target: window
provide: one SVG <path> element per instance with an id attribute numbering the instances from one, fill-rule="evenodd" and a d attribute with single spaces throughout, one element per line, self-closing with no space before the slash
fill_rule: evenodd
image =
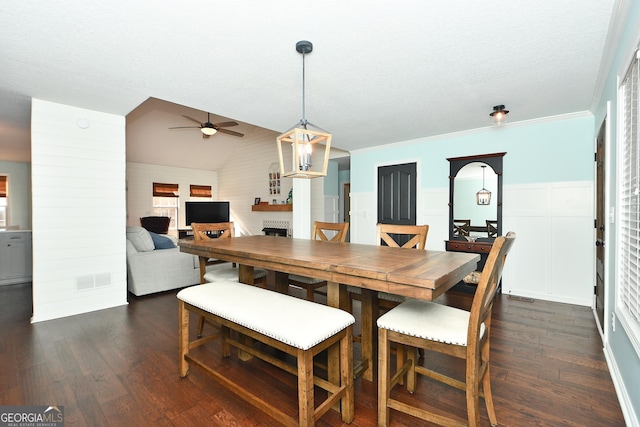
<path id="1" fill-rule="evenodd" d="M 153 216 L 167 216 L 171 218 L 169 226 L 169 230 L 177 230 L 178 207 L 179 199 L 178 184 L 153 183 Z"/>
<path id="2" fill-rule="evenodd" d="M 0 178 L 0 229 L 3 229 L 7 227 L 7 204 L 8 206 L 7 191 L 8 186 L 7 184 L 8 180 L 6 175 L 2 175 Z"/>
<path id="3" fill-rule="evenodd" d="M 199 200 L 212 200 L 212 187 L 203 185 L 190 185 L 190 200 L 196 201 Z"/>
<path id="4" fill-rule="evenodd" d="M 637 351 L 640 355 L 640 156 L 638 130 L 639 115 L 638 94 L 639 74 L 638 51 L 636 51 L 631 64 L 620 85 L 618 98 L 619 106 L 618 151 L 617 165 L 618 211 L 617 283 L 616 312 L 621 323 L 627 332 Z"/>

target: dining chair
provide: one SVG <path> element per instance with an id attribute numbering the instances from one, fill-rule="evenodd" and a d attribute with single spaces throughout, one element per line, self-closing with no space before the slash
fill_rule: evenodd
<path id="1" fill-rule="evenodd" d="M 208 282 L 223 281 L 238 281 L 238 269 L 231 263 L 199 256 L 200 280 L 201 284 Z M 235 235 L 235 228 L 233 222 L 222 222 L 218 223 L 191 223 L 194 239 L 194 241 L 199 241 L 206 240 L 215 236 L 215 238 L 233 238 Z M 258 269 L 254 269 L 254 284 L 266 285 L 266 278 L 267 274 L 266 270 Z M 207 270 L 207 266 L 215 266 Z"/>
<path id="2" fill-rule="evenodd" d="M 461 219 L 453 219 L 453 235 L 460 237 L 469 236 L 470 234 L 471 220 L 469 219 L 459 220 Z"/>
<path id="3" fill-rule="evenodd" d="M 318 240 L 343 243 L 346 239 L 349 226 L 348 222 L 337 223 L 314 221 L 312 231 L 311 240 Z M 317 289 L 327 285 L 327 281 L 295 274 L 289 274 L 288 279 L 289 286 L 295 286 L 306 290 L 306 299 L 310 301 L 314 301 L 314 295 Z"/>
<path id="4" fill-rule="evenodd" d="M 496 238 L 482 272 L 481 279 L 474 296 L 470 312 L 460 309 L 432 302 L 410 299 L 380 317 L 377 322 L 379 331 L 378 402 L 378 426 L 389 426 L 390 408 L 439 425 L 461 425 L 480 426 L 479 397 L 484 398 L 491 425 L 497 425 L 490 383 L 490 371 L 489 366 L 491 319 L 494 298 L 507 256 L 515 240 L 516 234 L 510 231 L 506 236 Z M 461 390 L 466 394 L 467 424 L 455 418 L 427 410 L 425 405 L 418 406 L 408 398 L 391 397 L 391 391 L 395 385 L 406 382 L 407 391 L 413 394 L 416 389 L 418 374 L 425 376 Z M 439 372 L 417 364 L 416 347 L 445 354 L 465 360 L 465 380 L 461 381 Z M 392 377 L 390 370 L 390 345 L 395 342 L 402 349 L 409 349 L 406 360 Z M 427 403 L 433 405 L 437 398 Z"/>
<path id="5" fill-rule="evenodd" d="M 496 220 L 486 220 L 487 232 L 487 237 L 491 238 L 493 237 L 497 237 L 498 233 L 498 226 L 497 228 L 498 221 Z"/>
<path id="6" fill-rule="evenodd" d="M 208 282 L 227 281 L 239 281 L 239 272 L 233 263 L 209 258 L 208 257 L 198 256 L 200 273 L 200 285 Z M 233 238 L 235 235 L 235 228 L 233 222 L 222 222 L 218 223 L 191 223 L 193 233 L 194 241 L 200 241 L 207 240 L 213 237 L 222 239 Z M 266 270 L 258 269 L 254 269 L 253 285 L 259 284 L 262 287 L 266 287 L 266 278 L 267 274 Z M 200 316 L 197 331 L 198 336 L 202 335 L 205 320 L 204 316 Z M 208 271 L 207 266 L 213 266 Z"/>
<path id="7" fill-rule="evenodd" d="M 376 227 L 376 241 L 378 245 L 411 249 L 425 250 L 429 227 L 428 225 L 408 225 L 386 224 L 378 223 Z M 405 297 L 399 295 L 377 291 L 378 305 L 378 312 L 367 313 L 361 310 L 361 324 L 365 327 L 371 326 L 382 313 L 390 309 L 395 307 L 405 301 Z M 353 314 L 353 300 L 361 300 L 361 288 L 353 286 L 347 286 L 348 297 L 346 310 Z M 354 342 L 361 342 L 361 336 L 353 334 Z"/>
<path id="8" fill-rule="evenodd" d="M 376 227 L 376 241 L 378 245 L 406 248 L 413 248 L 421 250 L 425 250 L 429 227 L 428 225 L 408 225 L 386 224 L 379 223 Z M 404 297 L 383 292 L 378 292 L 379 304 L 381 308 L 392 308 L 404 301 Z M 348 310 L 353 313 L 352 308 L 352 300 L 360 300 L 361 288 L 358 287 L 348 286 L 349 299 L 348 300 Z"/>

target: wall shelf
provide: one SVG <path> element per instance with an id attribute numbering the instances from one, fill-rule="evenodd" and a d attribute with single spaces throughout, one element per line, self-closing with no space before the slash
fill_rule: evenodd
<path id="1" fill-rule="evenodd" d="M 252 211 L 292 211 L 292 204 L 276 204 L 262 205 L 258 204 L 260 205 L 252 205 Z"/>

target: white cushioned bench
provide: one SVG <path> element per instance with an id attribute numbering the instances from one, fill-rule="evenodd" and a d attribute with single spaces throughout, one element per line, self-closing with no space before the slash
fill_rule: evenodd
<path id="1" fill-rule="evenodd" d="M 236 282 L 216 282 L 184 288 L 177 295 L 179 302 L 179 332 L 180 376 L 185 377 L 188 373 L 190 361 L 202 368 L 217 381 L 284 424 L 294 426 L 310 426 L 334 405 L 341 404 L 342 421 L 351 423 L 354 415 L 353 361 L 352 348 L 352 326 L 355 322 L 354 317 L 348 312 L 275 292 Z M 224 356 L 230 356 L 229 346 L 237 347 L 240 352 L 246 352 L 298 376 L 298 419 L 293 419 L 273 405 L 250 393 L 248 389 L 232 382 L 193 355 L 188 351 L 217 338 L 222 338 Z M 340 354 L 339 378 L 323 379 L 314 375 L 313 366 L 313 356 L 332 346 L 338 346 Z M 222 327 L 222 332 L 189 341 L 189 316 L 191 312 L 204 317 L 209 321 Z M 233 339 L 228 330 L 233 330 L 296 357 L 297 368 L 257 349 L 248 342 Z M 328 398 L 316 408 L 314 404 L 314 384 L 328 392 Z"/>

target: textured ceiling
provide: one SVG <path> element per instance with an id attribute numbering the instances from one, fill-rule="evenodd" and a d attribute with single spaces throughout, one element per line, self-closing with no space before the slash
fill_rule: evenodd
<path id="1" fill-rule="evenodd" d="M 0 17 L 0 158 L 16 161 L 29 137 L 31 97 L 126 116 L 150 97 L 189 107 L 191 113 L 206 112 L 241 122 L 238 131 L 249 134 L 255 126 L 279 133 L 291 127 L 301 118 L 302 57 L 294 50 L 297 40 L 310 40 L 315 50 L 306 57 L 306 119 L 332 133 L 334 146 L 349 150 L 488 126 L 492 105 L 506 104 L 511 122 L 589 110 L 596 94 L 608 27 L 617 3 L 613 0 L 590 0 L 482 2 L 476 1 L 302 1 L 298 0 L 213 2 L 209 1 L 125 1 L 91 2 L 76 0 L 36 2 L 4 0 Z M 237 144 L 237 137 L 222 140 Z M 178 138 L 170 132 L 166 138 Z"/>

